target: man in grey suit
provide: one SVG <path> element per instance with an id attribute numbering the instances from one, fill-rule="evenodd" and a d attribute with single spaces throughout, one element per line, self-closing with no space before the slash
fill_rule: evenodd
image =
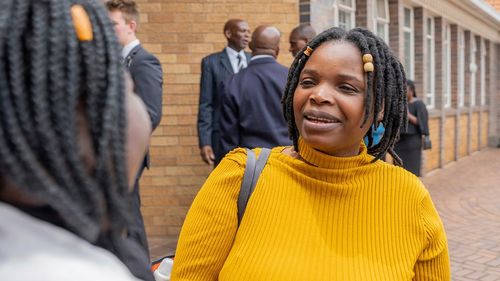
<path id="1" fill-rule="evenodd" d="M 158 59 L 143 48 L 140 43 L 135 34 L 138 22 L 139 15 L 136 3 L 132 0 L 111 0 L 106 2 L 110 17 L 115 29 L 120 44 L 123 46 L 122 55 L 124 62 L 130 73 L 134 84 L 134 92 L 139 95 L 146 106 L 152 125 L 153 130 L 159 125 L 162 115 L 162 93 L 163 75 L 161 65 Z M 130 233 L 130 237 L 138 241 L 149 255 L 149 251 L 142 215 L 140 211 L 139 179 L 145 167 L 149 168 L 149 151 L 145 158 L 142 166 L 137 174 L 133 192 L 136 200 L 132 203 L 135 214 L 134 220 L 138 228 L 137 233 Z"/>
<path id="2" fill-rule="evenodd" d="M 250 40 L 250 30 L 247 22 L 240 19 L 229 19 L 224 26 L 224 35 L 227 40 L 227 47 L 220 52 L 214 53 L 202 59 L 201 66 L 200 96 L 199 101 L 198 121 L 197 124 L 201 159 L 209 165 L 217 164 L 215 160 L 220 158 L 220 152 L 218 148 L 218 144 L 220 136 L 220 128 L 219 124 L 220 116 L 220 85 L 231 75 L 246 67 L 250 58 L 250 54 L 243 52 Z"/>

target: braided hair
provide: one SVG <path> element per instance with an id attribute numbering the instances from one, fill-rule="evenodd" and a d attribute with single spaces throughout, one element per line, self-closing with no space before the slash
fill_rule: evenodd
<path id="1" fill-rule="evenodd" d="M 406 127 L 407 119 L 406 82 L 405 73 L 402 65 L 383 40 L 368 30 L 361 28 L 357 28 L 347 31 L 337 27 L 333 27 L 323 32 L 317 36 L 305 47 L 296 56 L 289 71 L 288 78 L 283 99 L 283 112 L 288 124 L 290 136 L 296 151 L 298 151 L 299 132 L 295 123 L 293 108 L 293 97 L 299 82 L 300 75 L 309 58 L 304 52 L 308 47 L 315 51 L 322 43 L 333 41 L 340 41 L 349 42 L 358 47 L 362 54 L 371 54 L 373 58 L 374 71 L 365 73 L 366 91 L 364 105 L 364 118 L 361 127 L 367 122 L 373 123 L 367 133 L 368 141 L 368 153 L 376 157 L 374 161 L 380 159 L 388 152 L 393 158 L 395 164 L 401 165 L 401 160 L 397 155 L 393 148 L 399 137 L 400 130 Z M 372 133 L 378 126 L 377 115 L 383 111 L 384 115 L 382 123 L 386 129 L 380 143 L 372 146 L 373 140 Z M 372 121 L 368 119 L 372 111 L 374 112 Z"/>
<path id="2" fill-rule="evenodd" d="M 66 228 L 91 243 L 98 244 L 98 240 L 103 239 L 117 248 L 125 231 L 132 230 L 128 206 L 130 199 L 128 188 L 125 152 L 125 110 L 124 105 L 125 91 L 124 74 L 119 55 L 120 49 L 107 13 L 100 0 L 4 0 L 0 12 L 0 177 L 9 180 L 18 191 L 40 200 L 57 212 Z M 95 165 L 90 172 L 79 154 L 78 123 L 77 107 L 82 110 L 89 132 L 95 158 Z M 74 4 L 81 5 L 88 15 L 93 33 L 93 39 L 88 41 L 78 41 L 70 10 Z M 102 228 L 104 217 L 109 220 L 109 229 L 103 234 Z"/>

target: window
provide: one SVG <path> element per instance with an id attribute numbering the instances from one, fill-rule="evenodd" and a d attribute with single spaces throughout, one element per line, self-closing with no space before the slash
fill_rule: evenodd
<path id="1" fill-rule="evenodd" d="M 460 30 L 458 33 L 458 105 L 459 107 L 463 107 L 465 103 L 464 104 L 465 86 L 465 45 L 464 32 Z"/>
<path id="2" fill-rule="evenodd" d="M 481 105 L 485 105 L 486 103 L 486 52 L 486 43 L 484 39 L 481 42 L 480 64 L 480 99 Z"/>
<path id="3" fill-rule="evenodd" d="M 335 18 L 337 19 L 335 25 L 346 30 L 349 30 L 355 27 L 355 0 L 337 0 L 334 8 L 335 8 L 336 12 L 338 16 Z"/>
<path id="4" fill-rule="evenodd" d="M 386 42 L 389 42 L 389 16 L 388 1 L 386 0 L 378 0 L 376 1 L 375 10 L 374 8 L 375 14 L 374 18 L 375 20 L 376 34 L 380 37 Z"/>
<path id="5" fill-rule="evenodd" d="M 471 73 L 470 86 L 470 105 L 475 107 L 476 103 L 476 71 L 477 73 L 476 55 L 477 49 L 476 44 L 475 37 L 471 32 L 470 41 L 470 58 L 469 69 Z"/>
<path id="6" fill-rule="evenodd" d="M 426 103 L 429 108 L 434 108 L 435 104 L 435 74 L 434 76 L 435 68 L 435 57 L 434 26 L 434 18 L 427 18 L 426 23 L 426 55 L 427 53 L 426 70 Z"/>
<path id="7" fill-rule="evenodd" d="M 414 39 L 413 12 L 413 8 L 405 7 L 404 10 L 404 21 L 403 30 L 404 38 L 403 36 L 404 44 L 404 65 L 406 76 L 410 79 L 414 79 Z"/>
<path id="8" fill-rule="evenodd" d="M 443 102 L 445 108 L 451 107 L 451 33 L 449 24 L 445 24 L 444 31 L 443 57 Z"/>

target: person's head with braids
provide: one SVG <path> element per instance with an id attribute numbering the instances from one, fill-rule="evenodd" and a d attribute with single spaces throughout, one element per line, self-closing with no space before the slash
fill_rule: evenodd
<path id="1" fill-rule="evenodd" d="M 297 55 L 290 69 L 283 102 L 284 114 L 289 126 L 289 132 L 295 148 L 298 152 L 299 137 L 314 148 L 329 154 L 339 156 L 357 155 L 360 143 L 365 135 L 369 138 L 368 152 L 379 159 L 389 152 L 393 157 L 396 164 L 400 164 L 400 160 L 393 150 L 393 146 L 398 139 L 400 130 L 407 124 L 406 79 L 402 65 L 383 40 L 366 29 L 358 28 L 346 31 L 340 28 L 330 28 L 317 36 Z M 381 140 L 377 145 L 372 145 L 372 131 L 381 122 L 386 130 Z"/>
<path id="2" fill-rule="evenodd" d="M 120 59 L 120 48 L 106 10 L 99 0 L 8 0 L 2 2 L 0 13 L 0 206 L 13 206 L 36 217 L 68 230 L 87 241 L 111 251 L 129 266 L 130 242 L 123 239 L 125 232 L 136 227 L 129 222 L 129 187 L 144 156 L 151 130 L 148 115 L 140 99 L 132 94 L 132 86 L 127 82 Z M 141 275 L 137 269 L 133 274 Z"/>

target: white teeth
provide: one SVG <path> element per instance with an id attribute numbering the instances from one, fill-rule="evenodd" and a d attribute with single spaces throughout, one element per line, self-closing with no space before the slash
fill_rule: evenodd
<path id="1" fill-rule="evenodd" d="M 306 116 L 306 118 L 312 121 L 320 122 L 331 123 L 337 123 L 337 121 L 335 120 L 328 119 L 316 117 Z"/>

